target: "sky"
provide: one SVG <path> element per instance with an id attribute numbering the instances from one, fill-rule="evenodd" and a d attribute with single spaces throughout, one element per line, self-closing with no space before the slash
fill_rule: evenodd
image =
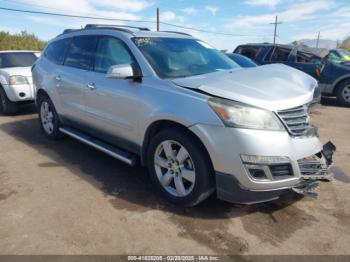
<path id="1" fill-rule="evenodd" d="M 50 40 L 67 28 L 80 28 L 88 23 L 119 24 L 126 24 L 147 27 L 155 31 L 156 7 L 160 8 L 160 21 L 177 25 L 209 31 L 209 33 L 179 28 L 161 24 L 159 29 L 168 30 L 183 31 L 203 40 L 215 47 L 221 49 L 233 50 L 239 44 L 258 42 L 273 42 L 274 26 L 270 23 L 274 22 L 276 14 L 282 24 L 278 24 L 277 37 L 277 43 L 289 43 L 295 40 L 316 38 L 319 31 L 322 39 L 341 40 L 350 35 L 350 0 L 215 0 L 84 0 L 0 0 L 0 7 L 21 9 L 79 15 L 95 16 L 122 19 L 150 21 L 141 23 L 133 22 L 104 21 L 76 18 L 56 17 L 44 15 L 12 12 L 0 10 L 0 30 L 16 33 L 25 30 L 36 35 L 43 40 Z M 226 35 L 220 33 L 231 34 Z"/>

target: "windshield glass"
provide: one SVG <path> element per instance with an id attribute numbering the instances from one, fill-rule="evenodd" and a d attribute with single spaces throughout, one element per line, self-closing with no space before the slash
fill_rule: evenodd
<path id="1" fill-rule="evenodd" d="M 340 49 L 341 50 L 338 50 L 339 55 L 340 53 L 341 58 L 342 58 L 347 61 L 349 61 L 350 59 L 350 53 L 348 51 Z"/>
<path id="2" fill-rule="evenodd" d="M 256 67 L 257 65 L 256 63 L 251 60 L 251 59 L 240 55 L 234 54 L 227 54 L 227 56 L 242 67 L 246 68 L 251 67 Z"/>
<path id="3" fill-rule="evenodd" d="M 231 60 L 223 53 L 211 47 L 207 44 L 201 41 L 194 39 L 155 37 L 138 37 L 132 39 L 151 65 L 160 78 L 177 78 L 205 74 L 223 70 L 228 70 L 239 67 L 238 65 Z"/>
<path id="4" fill-rule="evenodd" d="M 19 52 L 17 53 L 0 53 L 0 68 L 15 67 L 25 67 L 32 66 L 35 61 L 37 60 L 37 56 L 33 53 L 27 52 Z"/>

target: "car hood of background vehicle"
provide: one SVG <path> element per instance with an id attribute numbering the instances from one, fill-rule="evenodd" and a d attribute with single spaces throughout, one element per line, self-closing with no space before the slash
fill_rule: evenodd
<path id="1" fill-rule="evenodd" d="M 176 79 L 172 80 L 176 85 L 192 89 L 197 89 L 208 94 L 244 103 L 269 110 L 279 110 L 291 108 L 312 102 L 314 89 L 317 83 L 315 79 L 304 73 L 291 67 L 280 64 L 272 64 L 251 68 L 237 69 L 230 71 L 223 71 L 202 75 Z"/>
<path id="2" fill-rule="evenodd" d="M 15 75 L 19 75 L 29 77 L 31 78 L 32 76 L 31 71 L 31 67 L 10 67 L 6 68 L 0 68 L 0 71 L 4 72 L 10 76 Z"/>

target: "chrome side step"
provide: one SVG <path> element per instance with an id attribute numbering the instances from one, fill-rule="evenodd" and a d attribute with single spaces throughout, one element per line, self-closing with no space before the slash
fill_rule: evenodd
<path id="1" fill-rule="evenodd" d="M 106 143 L 94 138 L 87 135 L 72 128 L 64 127 L 62 127 L 58 129 L 61 132 L 86 144 L 91 146 L 111 156 L 132 166 L 136 165 L 136 156 Z"/>

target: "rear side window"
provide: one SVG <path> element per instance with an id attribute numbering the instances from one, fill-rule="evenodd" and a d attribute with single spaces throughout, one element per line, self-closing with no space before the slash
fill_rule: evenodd
<path id="1" fill-rule="evenodd" d="M 276 62 L 284 62 L 288 61 L 288 58 L 291 51 L 290 49 L 284 48 L 276 47 L 271 57 L 271 61 Z"/>
<path id="2" fill-rule="evenodd" d="M 68 50 L 66 56 L 65 60 L 64 65 L 81 69 L 88 70 L 91 68 L 91 64 L 93 56 L 94 56 L 94 52 L 96 45 L 96 37 L 94 36 L 80 36 L 78 37 L 74 37 L 71 42 Z"/>
<path id="3" fill-rule="evenodd" d="M 310 54 L 305 53 L 298 51 L 297 54 L 297 62 L 300 63 L 315 63 L 319 61 L 319 59 L 318 59 L 314 56 Z"/>
<path id="4" fill-rule="evenodd" d="M 44 55 L 47 59 L 54 63 L 58 64 L 62 64 L 64 59 L 64 55 L 67 49 L 71 39 L 70 38 L 66 38 L 66 39 L 59 40 L 51 43 L 46 49 Z"/>
<path id="5" fill-rule="evenodd" d="M 131 54 L 123 42 L 115 38 L 109 37 L 103 37 L 99 39 L 97 47 L 96 55 L 95 59 L 94 70 L 97 72 L 106 73 L 111 66 L 115 65 L 128 64 L 132 64 L 135 62 Z"/>
<path id="6" fill-rule="evenodd" d="M 262 48 L 261 47 L 249 46 L 242 46 L 237 49 L 236 53 L 243 55 L 253 60 L 255 60 L 259 54 Z"/>

